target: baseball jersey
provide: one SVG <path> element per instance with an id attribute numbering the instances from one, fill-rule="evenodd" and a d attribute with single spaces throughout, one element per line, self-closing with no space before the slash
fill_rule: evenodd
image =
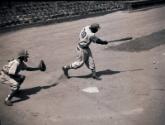
<path id="1" fill-rule="evenodd" d="M 92 41 L 89 39 L 94 36 L 95 36 L 95 33 L 92 33 L 90 29 L 90 26 L 87 26 L 83 28 L 80 33 L 79 38 L 80 42 L 79 40 L 79 45 L 83 47 L 88 47 Z"/>
<path id="2" fill-rule="evenodd" d="M 21 62 L 20 64 L 19 60 L 15 59 L 11 61 L 7 64 L 8 65 L 3 66 L 2 70 L 6 73 L 12 75 L 16 75 L 17 74 L 22 70 L 26 70 L 27 66 L 24 62 Z"/>

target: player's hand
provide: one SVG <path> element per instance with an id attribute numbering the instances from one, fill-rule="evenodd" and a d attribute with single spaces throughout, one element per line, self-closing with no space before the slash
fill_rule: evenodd
<path id="1" fill-rule="evenodd" d="M 108 43 L 106 40 L 102 42 L 103 45 L 107 45 Z"/>

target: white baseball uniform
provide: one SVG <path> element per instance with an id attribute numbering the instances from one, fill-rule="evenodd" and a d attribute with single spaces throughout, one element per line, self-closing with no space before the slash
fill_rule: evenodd
<path id="1" fill-rule="evenodd" d="M 20 86 L 24 79 L 24 76 L 19 74 L 18 73 L 22 70 L 26 70 L 27 67 L 25 63 L 23 62 L 20 63 L 19 60 L 15 59 L 11 61 L 7 64 L 8 65 L 3 66 L 0 77 L 2 83 L 6 83 L 10 84 L 12 90 L 17 90 Z"/>
<path id="2" fill-rule="evenodd" d="M 95 65 L 92 55 L 91 51 L 89 47 L 89 45 L 90 45 L 92 41 L 89 39 L 92 37 L 96 37 L 94 32 L 93 34 L 90 29 L 90 26 L 87 26 L 83 28 L 80 33 L 79 37 L 79 41 L 78 45 L 76 49 L 77 53 L 77 60 L 70 65 L 71 68 L 75 69 L 79 68 L 85 63 L 88 68 L 92 70 L 95 70 Z"/>

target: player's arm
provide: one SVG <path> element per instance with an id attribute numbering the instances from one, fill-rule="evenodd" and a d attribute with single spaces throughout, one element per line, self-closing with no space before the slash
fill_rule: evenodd
<path id="1" fill-rule="evenodd" d="M 40 66 L 34 67 L 32 67 L 28 65 L 23 62 L 22 61 L 21 67 L 22 65 L 21 69 L 24 70 L 29 71 L 33 71 L 40 70 L 39 67 Z"/>
<path id="2" fill-rule="evenodd" d="M 36 67 L 32 67 L 28 66 L 24 63 L 25 70 L 30 71 L 38 71 L 36 70 L 45 71 L 46 69 L 46 65 L 44 61 L 42 60 L 38 63 L 40 64 Z"/>
<path id="3" fill-rule="evenodd" d="M 29 66 L 25 68 L 27 69 L 25 70 L 29 71 L 33 71 L 40 70 L 40 68 L 38 67 L 31 67 Z"/>
<path id="4" fill-rule="evenodd" d="M 93 37 L 90 37 L 90 40 L 95 43 L 104 45 L 108 44 L 108 42 L 104 40 L 102 40 L 99 38 L 95 36 L 91 36 Z"/>

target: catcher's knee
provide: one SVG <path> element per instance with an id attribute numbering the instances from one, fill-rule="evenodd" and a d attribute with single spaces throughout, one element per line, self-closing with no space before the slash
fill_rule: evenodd
<path id="1" fill-rule="evenodd" d="M 26 77 L 27 76 L 21 75 L 20 79 L 20 83 L 21 85 L 24 81 Z"/>
<path id="2" fill-rule="evenodd" d="M 20 87 L 19 83 L 16 83 L 11 85 L 11 90 L 15 91 L 16 90 L 20 88 Z"/>
<path id="3" fill-rule="evenodd" d="M 24 81 L 26 77 L 27 76 L 22 75 L 21 78 L 22 81 Z"/>

